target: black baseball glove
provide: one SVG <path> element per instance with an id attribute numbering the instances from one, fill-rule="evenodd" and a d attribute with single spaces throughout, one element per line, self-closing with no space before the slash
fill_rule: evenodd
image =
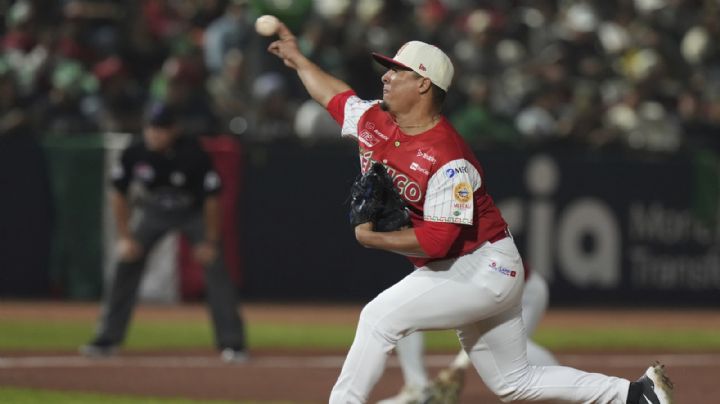
<path id="1" fill-rule="evenodd" d="M 368 222 L 373 222 L 373 230 L 383 232 L 394 231 L 411 225 L 409 214 L 405 203 L 393 186 L 393 181 L 383 165 L 379 163 L 375 163 L 366 173 L 359 176 L 352 185 L 350 195 L 350 221 L 353 226 Z"/>

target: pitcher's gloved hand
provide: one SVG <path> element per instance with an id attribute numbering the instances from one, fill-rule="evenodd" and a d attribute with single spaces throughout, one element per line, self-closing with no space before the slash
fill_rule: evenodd
<path id="1" fill-rule="evenodd" d="M 402 228 L 411 226 L 409 214 L 405 203 L 394 187 L 392 179 L 382 164 L 374 163 L 372 167 L 365 173 L 359 176 L 352 185 L 350 193 L 350 221 L 353 226 L 372 221 L 374 231 L 384 232 L 398 230 Z"/>

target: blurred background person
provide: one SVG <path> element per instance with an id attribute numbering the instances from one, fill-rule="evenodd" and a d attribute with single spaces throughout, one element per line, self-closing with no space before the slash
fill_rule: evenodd
<path id="1" fill-rule="evenodd" d="M 163 104 L 157 104 L 151 109 L 143 130 L 143 142 L 132 145 L 124 151 L 112 174 L 114 189 L 111 200 L 118 236 L 117 247 L 119 258 L 109 290 L 106 294 L 95 337 L 90 343 L 81 347 L 80 352 L 85 356 L 100 357 L 112 355 L 124 341 L 128 325 L 137 300 L 137 294 L 149 251 L 168 232 L 178 230 L 187 236 L 193 246 L 195 259 L 203 266 L 209 307 L 214 328 L 215 342 L 223 360 L 229 362 L 241 362 L 247 360 L 244 324 L 238 313 L 236 291 L 224 264 L 220 240 L 221 215 L 218 194 L 221 189 L 220 178 L 213 168 L 210 157 L 201 147 L 196 137 L 181 137 L 178 128 L 178 112 Z M 136 186 L 138 194 L 134 202 L 129 199 L 131 186 Z"/>

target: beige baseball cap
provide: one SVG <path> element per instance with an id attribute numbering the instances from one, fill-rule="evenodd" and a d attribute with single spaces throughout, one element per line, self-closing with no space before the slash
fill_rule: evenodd
<path id="1" fill-rule="evenodd" d="M 376 53 L 371 54 L 377 62 L 388 68 L 397 67 L 411 70 L 426 78 L 430 79 L 432 83 L 436 85 L 445 91 L 448 90 L 454 74 L 454 68 L 450 59 L 444 52 L 437 47 L 420 41 L 411 41 L 406 43 L 401 47 L 393 58 Z"/>

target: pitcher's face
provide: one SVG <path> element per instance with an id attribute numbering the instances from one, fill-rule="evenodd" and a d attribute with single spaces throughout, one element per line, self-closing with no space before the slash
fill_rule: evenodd
<path id="1" fill-rule="evenodd" d="M 407 111 L 413 107 L 419 99 L 422 92 L 422 87 L 423 81 L 427 79 L 410 70 L 406 70 L 397 68 L 391 68 L 382 76 L 381 80 L 383 84 L 383 101 L 381 107 L 385 110 L 391 112 L 403 112 Z"/>

